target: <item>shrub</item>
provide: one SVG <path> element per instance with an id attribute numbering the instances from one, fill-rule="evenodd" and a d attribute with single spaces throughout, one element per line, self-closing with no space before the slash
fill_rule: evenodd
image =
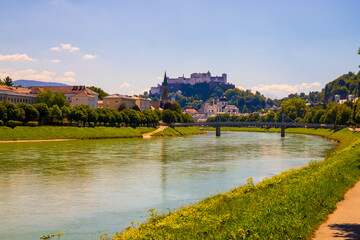
<path id="1" fill-rule="evenodd" d="M 34 127 L 39 125 L 39 122 L 35 121 L 30 121 L 28 122 L 24 125 Z"/>
<path id="2" fill-rule="evenodd" d="M 111 125 L 108 123 L 106 123 L 105 126 L 108 127 Z"/>
<path id="3" fill-rule="evenodd" d="M 7 122 L 7 126 L 12 127 L 12 128 L 16 126 L 15 121 L 14 120 L 10 120 Z"/>
<path id="4" fill-rule="evenodd" d="M 89 122 L 89 127 L 94 127 L 95 125 L 95 123 L 93 122 Z"/>
<path id="5" fill-rule="evenodd" d="M 25 124 L 23 122 L 19 121 L 15 121 L 15 125 L 18 126 L 23 126 Z"/>
<path id="6" fill-rule="evenodd" d="M 0 126 L 3 126 L 4 124 L 4 123 L 1 119 L 0 121 Z"/>

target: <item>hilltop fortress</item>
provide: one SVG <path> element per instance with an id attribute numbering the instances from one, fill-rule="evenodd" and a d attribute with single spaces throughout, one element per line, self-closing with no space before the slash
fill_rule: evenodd
<path id="1" fill-rule="evenodd" d="M 209 71 L 206 73 L 192 73 L 189 78 L 185 78 L 184 76 L 176 78 L 167 78 L 167 82 L 169 87 L 169 92 L 176 92 L 180 90 L 181 91 L 185 90 L 184 87 L 188 88 L 191 87 L 195 87 L 195 85 L 197 85 L 208 84 L 210 89 L 214 88 L 215 86 L 222 85 L 229 85 L 234 86 L 231 84 L 227 84 L 227 74 L 223 73 L 222 76 L 211 76 L 211 74 Z M 158 84 L 156 87 L 151 87 L 150 94 L 151 95 L 160 95 L 161 93 L 161 85 Z M 234 87 L 230 87 L 228 88 L 232 88 Z"/>

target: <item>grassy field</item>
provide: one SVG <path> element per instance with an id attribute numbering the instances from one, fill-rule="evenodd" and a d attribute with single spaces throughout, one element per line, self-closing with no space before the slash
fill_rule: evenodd
<path id="1" fill-rule="evenodd" d="M 202 134 L 206 134 L 206 132 L 198 129 L 197 127 L 177 127 L 173 128 L 169 127 L 162 131 L 154 134 L 151 136 L 174 136 L 189 135 Z"/>
<path id="2" fill-rule="evenodd" d="M 286 129 L 287 133 L 291 132 L 317 135 L 340 142 L 337 148 L 327 155 L 324 161 L 316 162 L 311 160 L 308 167 L 286 171 L 276 176 L 266 179 L 254 186 L 250 178 L 246 185 L 234 189 L 227 193 L 219 194 L 205 199 L 198 203 L 164 215 L 158 215 L 156 211 L 150 211 L 150 216 L 146 223 L 134 224 L 125 231 L 114 236 L 113 240 L 126 239 L 310 239 L 317 228 L 335 208 L 335 204 L 342 199 L 346 191 L 358 181 L 360 176 L 360 133 L 350 131 L 346 129 L 336 132 L 324 129 Z M 263 129 L 235 129 L 241 131 L 265 131 Z M 278 132 L 277 128 L 265 130 L 269 132 Z"/>
<path id="3" fill-rule="evenodd" d="M 55 139 L 81 139 L 104 138 L 120 138 L 137 137 L 141 137 L 140 132 L 133 128 L 129 127 L 123 127 L 119 128 L 113 127 L 97 127 L 93 128 L 87 127 L 67 127 L 45 126 L 36 127 L 18 126 L 14 128 L 4 126 L 0 126 L 0 141 L 15 140 L 32 140 Z"/>
<path id="4" fill-rule="evenodd" d="M 87 127 L 73 127 L 41 126 L 37 127 L 19 126 L 12 128 L 4 126 L 0 126 L 0 141 L 30 140 L 60 139 L 84 139 L 107 138 L 124 138 L 141 137 L 145 133 L 151 132 L 157 129 L 153 127 L 139 127 L 135 128 L 129 127 L 97 127 L 93 128 Z M 198 134 L 202 134 L 207 132 L 202 131 L 195 127 L 177 127 L 174 129 L 168 128 L 161 132 L 153 135 L 156 136 L 176 136 Z"/>

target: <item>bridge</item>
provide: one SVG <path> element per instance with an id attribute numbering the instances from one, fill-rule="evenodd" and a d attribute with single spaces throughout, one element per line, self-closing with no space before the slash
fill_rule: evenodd
<path id="1" fill-rule="evenodd" d="M 281 137 L 285 137 L 285 129 L 288 128 L 323 128 L 328 129 L 343 128 L 346 126 L 341 126 L 334 124 L 330 124 L 308 123 L 286 122 L 282 121 L 284 122 L 205 122 L 183 123 L 174 123 L 173 126 L 187 126 L 210 127 L 215 127 L 216 129 L 216 136 L 220 136 L 221 134 L 221 127 L 250 127 L 271 128 L 281 128 Z"/>

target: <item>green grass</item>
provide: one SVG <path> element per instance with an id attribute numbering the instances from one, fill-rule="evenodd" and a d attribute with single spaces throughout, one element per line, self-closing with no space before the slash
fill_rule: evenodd
<path id="1" fill-rule="evenodd" d="M 152 211 L 149 220 L 135 228 L 129 227 L 125 231 L 114 236 L 114 240 L 125 239 L 310 239 L 317 228 L 335 208 L 335 204 L 342 199 L 346 191 L 358 181 L 360 176 L 360 133 L 350 131 L 346 129 L 336 132 L 324 129 L 286 129 L 290 132 L 317 135 L 341 142 L 338 147 L 328 154 L 324 161 L 317 162 L 311 161 L 308 167 L 286 171 L 276 176 L 266 179 L 255 185 L 249 179 L 248 184 L 234 189 L 227 193 L 219 194 L 205 199 L 198 203 L 165 215 L 159 215 Z M 251 128 L 250 131 L 265 131 L 261 129 Z M 278 132 L 278 129 L 268 129 L 269 132 Z"/>
<path id="2" fill-rule="evenodd" d="M 81 139 L 104 138 L 120 138 L 137 137 L 141 137 L 140 132 L 133 128 L 129 127 L 123 127 L 119 128 L 113 127 L 97 127 L 93 128 L 87 127 L 67 127 L 45 126 L 34 127 L 20 126 L 13 128 L 2 126 L 0 128 L 0 141 L 13 140 L 32 140 L 55 139 Z"/>
<path id="3" fill-rule="evenodd" d="M 152 136 L 172 136 L 191 135 L 200 134 L 204 134 L 207 133 L 201 130 L 196 127 L 173 127 L 175 128 L 168 127 L 162 131 L 154 134 Z"/>
<path id="4" fill-rule="evenodd" d="M 151 132 L 156 130 L 156 127 L 137 127 L 136 130 L 140 132 L 142 134 Z"/>

